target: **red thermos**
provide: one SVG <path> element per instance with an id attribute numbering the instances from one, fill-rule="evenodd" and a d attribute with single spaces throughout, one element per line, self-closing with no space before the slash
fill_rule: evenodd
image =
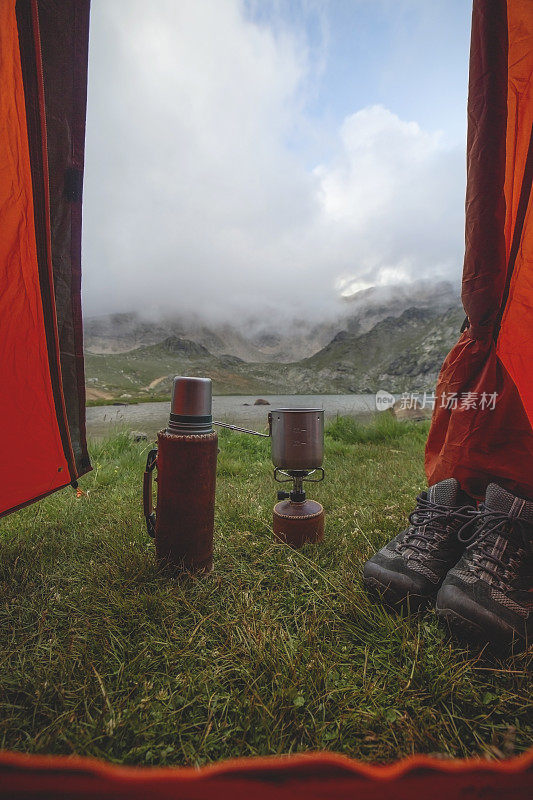
<path id="1" fill-rule="evenodd" d="M 155 537 L 156 553 L 159 562 L 176 574 L 187 572 L 210 572 L 213 568 L 213 535 L 218 437 L 212 426 L 212 384 L 209 378 L 176 377 L 174 381 L 169 426 L 158 433 L 158 449 L 149 453 L 144 478 L 144 509 L 149 533 Z M 156 513 L 152 506 L 152 473 L 156 466 L 158 487 Z"/>

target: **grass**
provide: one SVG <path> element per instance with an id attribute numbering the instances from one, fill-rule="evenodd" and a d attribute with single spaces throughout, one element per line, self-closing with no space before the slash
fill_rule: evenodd
<path id="1" fill-rule="evenodd" d="M 363 562 L 401 527 L 423 482 L 422 455 L 427 427 L 385 421 L 384 416 L 368 429 L 341 418 L 330 424 L 326 438 L 326 480 L 308 493 L 326 506 L 327 526 L 324 544 L 295 551 L 273 542 L 270 527 L 276 487 L 271 478 L 268 441 L 221 431 L 218 469 L 215 571 L 209 578 L 174 581 L 157 571 L 152 541 L 147 538 L 140 509 L 141 477 L 149 443 L 133 443 L 124 432 L 91 447 L 94 471 L 82 479 L 83 497 L 67 489 L 3 520 L 0 549 L 0 743 L 3 748 L 35 753 L 77 753 L 129 764 L 200 764 L 224 758 L 327 749 L 374 761 L 388 761 L 413 752 L 462 757 L 476 755 L 499 758 L 523 751 L 532 743 L 531 651 L 505 659 L 463 649 L 449 640 L 433 614 L 398 616 L 367 600 L 359 578 Z"/>
<path id="2" fill-rule="evenodd" d="M 352 417 L 338 416 L 328 424 L 328 436 L 335 441 L 351 445 L 370 443 L 391 443 L 409 434 L 424 442 L 428 431 L 427 426 L 422 426 L 418 423 L 406 421 L 398 421 L 392 413 L 381 413 L 375 415 L 371 421 L 364 424 Z"/>

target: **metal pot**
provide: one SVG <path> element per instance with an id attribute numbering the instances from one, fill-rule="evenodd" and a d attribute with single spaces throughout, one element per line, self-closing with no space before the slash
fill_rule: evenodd
<path id="1" fill-rule="evenodd" d="M 277 469 L 291 471 L 309 471 L 321 468 L 324 452 L 324 409 L 296 408 L 274 409 L 268 414 L 269 428 L 269 434 L 263 434 L 253 430 L 213 420 L 213 425 L 224 427 L 232 430 L 270 438 L 272 442 L 271 449 L 272 462 Z"/>
<path id="2" fill-rule="evenodd" d="M 268 415 L 270 436 L 272 441 L 271 450 L 271 456 L 274 466 L 282 470 L 295 471 L 306 471 L 320 468 L 323 462 L 324 450 L 324 409 L 294 408 L 284 408 L 271 411 Z"/>

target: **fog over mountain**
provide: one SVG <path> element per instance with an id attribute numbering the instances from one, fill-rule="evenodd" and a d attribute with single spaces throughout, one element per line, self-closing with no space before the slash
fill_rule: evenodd
<path id="1" fill-rule="evenodd" d="M 429 313 L 429 317 L 435 319 L 451 309 L 455 312 L 460 309 L 459 295 L 451 284 L 419 281 L 409 287 L 397 287 L 393 289 L 370 289 L 359 292 L 355 298 L 345 299 L 338 317 L 320 322 L 313 318 L 297 317 L 279 322 L 278 318 L 267 320 L 257 317 L 239 317 L 230 322 L 211 322 L 200 315 L 174 312 L 157 318 L 137 312 L 103 315 L 85 318 L 85 348 L 87 353 L 112 354 L 125 353 L 140 347 L 156 345 L 168 338 L 176 338 L 200 346 L 216 357 L 229 356 L 248 362 L 291 362 L 310 357 L 328 344 L 339 334 L 364 335 L 385 319 L 396 320 L 407 310 L 415 308 Z"/>
<path id="2" fill-rule="evenodd" d="M 369 303 L 368 290 L 410 294 L 421 279 L 426 287 L 443 280 L 457 286 L 462 264 L 465 168 L 464 145 L 379 103 L 351 107 L 339 123 L 329 124 L 310 112 L 310 102 L 328 54 L 327 30 L 313 38 L 280 17 L 275 26 L 256 20 L 248 4 L 237 0 L 159 0 L 151 4 L 139 0 L 93 0 L 84 199 L 83 294 L 86 317 L 131 311 L 151 320 L 186 314 L 211 323 L 271 328 L 297 320 L 325 322 L 345 316 L 347 296 Z M 310 4 L 318 20 L 320 24 L 322 4 Z M 432 4 L 420 3 L 421 15 Z"/>

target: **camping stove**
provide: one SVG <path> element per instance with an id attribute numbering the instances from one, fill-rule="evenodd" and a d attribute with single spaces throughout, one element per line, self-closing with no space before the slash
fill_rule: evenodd
<path id="1" fill-rule="evenodd" d="M 307 499 L 303 483 L 318 483 L 324 479 L 323 459 L 324 449 L 324 409 L 302 408 L 279 408 L 268 413 L 269 433 L 265 434 L 233 425 L 213 421 L 213 425 L 218 425 L 237 431 L 271 438 L 271 456 L 274 467 L 274 480 L 279 483 L 292 483 L 292 489 L 278 491 L 278 501 L 273 512 L 273 532 L 277 539 L 297 548 L 306 543 L 316 543 L 322 541 L 324 534 L 324 510 L 318 502 Z"/>
<path id="2" fill-rule="evenodd" d="M 289 491 L 283 490 L 278 491 L 278 501 L 273 512 L 273 530 L 276 538 L 294 547 L 299 547 L 306 543 L 316 543 L 322 541 L 324 534 L 324 510 L 318 502 L 307 499 L 303 484 L 321 482 L 324 478 L 324 471 L 322 467 L 324 446 L 324 412 L 320 409 L 276 409 L 269 414 L 269 425 L 272 438 L 272 460 L 274 464 L 274 479 L 279 483 L 292 483 L 292 487 Z"/>

